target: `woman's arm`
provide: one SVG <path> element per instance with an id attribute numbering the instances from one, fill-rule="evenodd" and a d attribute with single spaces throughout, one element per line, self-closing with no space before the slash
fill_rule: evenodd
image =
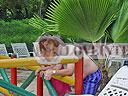
<path id="1" fill-rule="evenodd" d="M 68 76 L 69 76 L 73 75 L 74 71 L 74 64 L 67 64 L 67 68 L 65 69 L 57 70 L 53 70 L 53 75 Z"/>
<path id="2" fill-rule="evenodd" d="M 60 70 L 62 66 L 60 63 L 59 65 L 55 65 L 47 66 L 42 66 L 35 71 L 35 75 L 37 75 L 39 72 L 49 70 L 49 69 L 54 70 Z"/>
<path id="3" fill-rule="evenodd" d="M 56 65 L 51 69 L 56 70 L 60 70 L 62 67 L 62 65 L 60 64 Z"/>
<path id="4" fill-rule="evenodd" d="M 49 80 L 51 79 L 52 75 L 66 76 L 70 76 L 73 75 L 74 71 L 74 64 L 68 64 L 66 69 L 56 70 L 48 69 L 47 72 L 46 70 L 44 74 L 46 79 Z"/>

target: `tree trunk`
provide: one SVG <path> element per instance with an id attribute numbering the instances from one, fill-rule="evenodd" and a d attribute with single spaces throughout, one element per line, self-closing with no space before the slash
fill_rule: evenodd
<path id="1" fill-rule="evenodd" d="M 25 13 L 25 18 L 29 18 L 29 15 L 28 10 L 25 6 L 25 11 L 26 15 Z"/>

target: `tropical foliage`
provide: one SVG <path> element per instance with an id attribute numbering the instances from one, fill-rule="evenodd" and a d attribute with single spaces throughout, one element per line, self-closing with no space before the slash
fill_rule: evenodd
<path id="1" fill-rule="evenodd" d="M 43 31 L 41 30 L 37 30 L 39 29 L 34 28 L 28 24 L 29 20 L 30 19 L 26 19 L 21 21 L 13 20 L 10 22 L 6 22 L 3 20 L 0 21 L 0 44 L 6 44 L 7 47 L 9 47 L 11 43 L 24 43 L 24 42 L 28 44 L 26 45 L 32 45 L 32 42 L 35 42 L 38 37 L 39 36 L 40 36 Z"/>
<path id="2" fill-rule="evenodd" d="M 126 43 L 128 43 L 128 0 L 126 0 L 122 6 L 121 10 L 120 11 L 119 16 L 116 22 L 114 28 L 113 26 L 112 37 L 114 42 L 123 43 L 121 42 Z"/>
<path id="3" fill-rule="evenodd" d="M 49 19 L 42 20 L 37 16 L 31 20 L 30 19 L 30 24 L 35 27 L 37 27 L 43 29 L 47 32 L 57 32 L 57 34 L 65 35 L 68 37 L 76 39 L 74 40 L 81 39 L 91 42 L 95 42 L 105 35 L 104 33 L 113 21 L 114 20 L 118 17 L 118 13 L 123 2 L 122 0 L 54 0 L 54 3 L 52 3 L 48 10 L 46 15 L 48 18 Z"/>
<path id="4" fill-rule="evenodd" d="M 34 14 L 39 14 L 37 15 L 41 16 L 43 15 L 44 17 L 47 8 L 52 0 L 0 0 L 0 19 L 11 19 L 9 18 L 13 19 L 17 19 L 19 20 L 32 17 Z"/>

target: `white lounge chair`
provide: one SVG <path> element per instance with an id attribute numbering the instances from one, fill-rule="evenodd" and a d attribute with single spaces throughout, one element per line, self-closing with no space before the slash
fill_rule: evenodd
<path id="1" fill-rule="evenodd" d="M 105 50 L 106 60 L 105 65 L 108 65 L 108 69 L 113 63 L 114 62 L 121 64 L 118 66 L 122 67 L 124 63 L 124 61 L 127 59 L 121 54 L 123 53 L 120 47 L 119 47 L 120 46 L 115 44 L 111 44 L 106 46 L 111 50 L 112 54 L 108 54 L 110 53 L 106 51 L 108 50 L 103 49 Z M 118 46 L 118 49 L 119 54 L 117 56 L 115 46 Z"/>
<path id="2" fill-rule="evenodd" d="M 4 55 L 8 56 L 7 50 L 5 46 L 5 44 L 0 44 L 0 55 Z"/>
<path id="3" fill-rule="evenodd" d="M 16 53 L 17 57 L 18 58 L 30 57 L 30 54 L 27 47 L 26 43 L 11 43 L 12 48 L 15 55 Z"/>
<path id="4" fill-rule="evenodd" d="M 123 67 L 119 69 L 115 75 L 114 75 L 110 81 L 106 86 L 100 93 L 98 96 L 128 96 L 128 66 L 123 66 Z"/>

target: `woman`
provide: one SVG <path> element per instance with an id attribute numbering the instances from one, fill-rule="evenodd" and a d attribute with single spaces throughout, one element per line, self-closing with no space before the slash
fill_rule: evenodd
<path id="1" fill-rule="evenodd" d="M 84 78 L 83 83 L 83 94 L 88 94 L 95 95 L 97 91 L 100 84 L 101 78 L 102 77 L 101 72 L 98 67 L 92 60 L 93 59 L 90 59 L 87 55 L 83 53 L 84 62 L 83 67 L 84 70 L 83 75 Z M 52 76 L 53 75 L 68 76 L 69 76 L 73 75 L 74 71 L 74 64 L 67 64 L 67 68 L 63 69 L 59 69 L 59 65 L 54 67 L 56 67 L 57 68 L 58 66 L 58 69 L 54 69 L 54 68 L 46 70 L 45 73 L 42 71 L 39 70 L 43 70 L 41 69 L 36 71 L 38 74 L 38 72 L 42 73 L 43 72 L 47 80 L 50 80 Z M 69 49 L 72 49 L 68 51 L 70 52 L 69 53 L 68 56 L 73 56 L 75 55 L 73 51 L 73 47 L 75 46 L 69 45 L 68 44 Z M 51 43 L 46 43 L 49 44 Z M 56 51 L 58 50 L 57 48 Z"/>
<path id="2" fill-rule="evenodd" d="M 55 56 L 58 56 L 58 48 L 62 43 L 62 41 L 59 41 L 56 37 L 50 36 L 44 36 L 44 38 L 42 37 L 39 41 L 39 46 L 41 55 L 48 61 L 52 60 Z M 45 76 L 47 80 L 50 80 L 51 82 L 58 94 L 58 96 L 65 96 L 63 95 L 71 91 L 70 86 L 67 84 L 55 79 L 51 77 L 52 75 L 50 76 Z M 52 65 L 50 66 L 43 66 L 36 70 L 35 74 L 37 75 L 40 71 L 40 73 L 41 77 L 46 71 L 53 70 L 59 70 L 63 69 L 63 65 Z M 54 74 L 54 71 L 53 72 Z"/>

